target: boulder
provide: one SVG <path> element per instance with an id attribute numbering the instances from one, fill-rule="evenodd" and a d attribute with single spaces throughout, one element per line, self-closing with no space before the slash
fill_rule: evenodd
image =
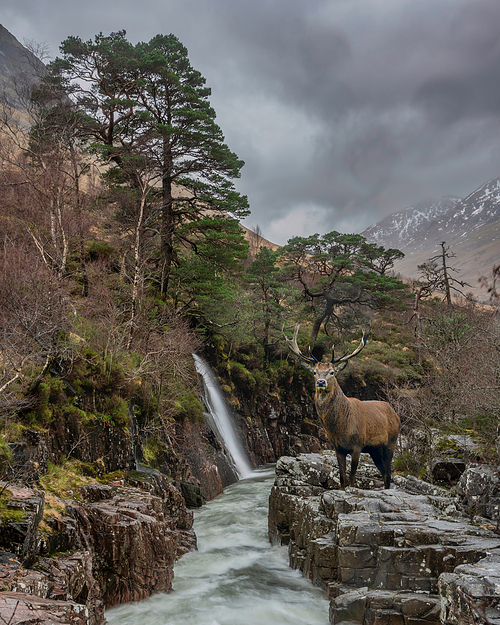
<path id="1" fill-rule="evenodd" d="M 479 515 L 498 522 L 500 518 L 500 476 L 497 467 L 482 465 L 480 466 L 470 467 L 463 473 L 456 487 L 456 490 L 463 501 L 464 505 L 471 515 Z"/>

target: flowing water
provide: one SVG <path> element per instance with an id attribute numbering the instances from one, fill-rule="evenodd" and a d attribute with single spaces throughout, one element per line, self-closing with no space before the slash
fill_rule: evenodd
<path id="1" fill-rule="evenodd" d="M 205 403 L 209 411 L 206 415 L 206 420 L 210 428 L 227 451 L 229 456 L 230 463 L 239 479 L 246 478 L 252 474 L 252 469 L 245 452 L 234 429 L 234 420 L 231 412 L 218 383 L 212 371 L 207 363 L 197 355 L 193 354 L 196 369 L 202 377 L 205 391 Z"/>
<path id="2" fill-rule="evenodd" d="M 268 498 L 274 479 L 274 467 L 266 467 L 255 470 L 250 477 L 227 488 L 224 493 L 195 512 L 194 528 L 198 539 L 198 551 L 186 554 L 175 565 L 174 592 L 167 594 L 158 594 L 138 603 L 121 605 L 105 612 L 109 625 L 328 625 L 328 604 L 323 591 L 315 587 L 298 572 L 289 569 L 287 547 L 273 547 L 269 544 L 267 532 Z"/>

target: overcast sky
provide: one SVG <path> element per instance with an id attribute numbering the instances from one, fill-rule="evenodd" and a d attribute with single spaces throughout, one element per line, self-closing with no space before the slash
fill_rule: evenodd
<path id="1" fill-rule="evenodd" d="M 192 65 L 203 74 L 212 90 L 211 101 L 228 144 L 246 164 L 236 186 L 249 197 L 252 213 L 244 225 L 261 228 L 264 237 L 283 245 L 288 238 L 332 231 L 360 232 L 381 218 L 427 197 L 466 196 L 489 179 L 500 174 L 500 0 L 119 0 L 0 0 L 0 23 L 22 43 L 26 40 L 46 44 L 53 58 L 61 41 L 71 34 L 87 40 L 100 32 L 107 34 L 124 28 L 131 43 L 150 40 L 154 35 L 174 33 L 188 49 Z"/>

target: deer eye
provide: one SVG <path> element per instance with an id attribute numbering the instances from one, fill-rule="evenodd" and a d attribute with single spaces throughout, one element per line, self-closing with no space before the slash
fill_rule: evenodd
<path id="1" fill-rule="evenodd" d="M 332 370 L 330 370 L 329 373 L 330 376 L 334 376 L 334 371 Z"/>

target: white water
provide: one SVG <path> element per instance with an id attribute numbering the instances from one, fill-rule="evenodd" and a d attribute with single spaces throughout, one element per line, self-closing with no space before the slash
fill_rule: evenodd
<path id="1" fill-rule="evenodd" d="M 274 478 L 274 467 L 255 470 L 251 477 L 228 487 L 224 493 L 195 512 L 195 529 L 198 540 L 198 551 L 186 554 L 175 565 L 174 592 L 167 594 L 157 594 L 142 602 L 115 607 L 105 612 L 109 625 L 328 625 L 328 604 L 323 591 L 315 587 L 298 572 L 288 568 L 287 547 L 273 547 L 269 544 L 267 532 L 268 498 Z"/>
<path id="2" fill-rule="evenodd" d="M 252 468 L 233 427 L 233 417 L 225 400 L 219 385 L 209 366 L 197 355 L 193 353 L 196 369 L 203 379 L 205 390 L 205 399 L 207 407 L 209 411 L 211 426 L 220 442 L 224 445 L 230 458 L 231 463 L 238 477 L 242 479 L 252 474 Z"/>

